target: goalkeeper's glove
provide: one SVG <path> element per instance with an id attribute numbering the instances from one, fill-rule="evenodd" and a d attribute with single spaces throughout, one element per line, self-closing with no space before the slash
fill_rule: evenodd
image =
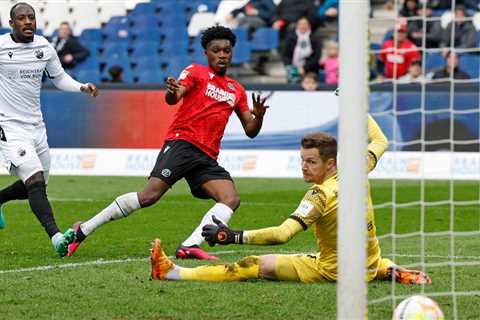
<path id="1" fill-rule="evenodd" d="M 238 244 L 243 244 L 243 230 L 232 230 L 214 216 L 212 216 L 212 219 L 215 224 L 208 224 L 203 227 L 202 235 L 208 243 L 212 247 L 216 244 L 226 245 L 235 243 Z"/>

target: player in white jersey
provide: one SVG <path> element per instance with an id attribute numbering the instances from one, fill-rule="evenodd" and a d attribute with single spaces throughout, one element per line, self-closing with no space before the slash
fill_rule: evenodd
<path id="1" fill-rule="evenodd" d="M 0 227 L 5 227 L 1 205 L 10 200 L 19 199 L 28 199 L 31 209 L 42 225 L 49 236 L 58 255 L 63 256 L 67 253 L 68 244 L 73 241 L 73 230 L 69 229 L 63 235 L 59 230 L 46 194 L 46 185 L 48 181 L 50 162 L 50 157 L 45 126 L 40 107 L 40 92 L 42 84 L 42 77 L 44 73 L 49 77 L 57 88 L 66 91 L 75 91 L 88 93 L 95 97 L 97 93 L 97 87 L 90 83 L 83 84 L 76 81 L 65 73 L 55 50 L 44 37 L 35 35 L 36 27 L 36 20 L 34 8 L 25 2 L 16 3 L 11 9 L 9 23 L 12 30 L 11 34 L 0 35 L 0 157 L 11 174 L 20 177 L 18 181 L 0 191 Z"/>

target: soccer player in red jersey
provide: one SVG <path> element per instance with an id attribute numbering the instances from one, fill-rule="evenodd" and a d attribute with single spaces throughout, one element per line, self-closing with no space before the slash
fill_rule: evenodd
<path id="1" fill-rule="evenodd" d="M 216 162 L 222 137 L 230 115 L 234 111 L 240 120 L 247 136 L 253 138 L 259 133 L 267 107 L 263 98 L 252 93 L 253 109 L 249 109 L 245 89 L 237 82 L 225 74 L 231 62 L 233 49 L 237 38 L 230 29 L 220 26 L 214 26 L 203 32 L 201 41 L 208 61 L 208 66 L 193 64 L 184 69 L 177 80 L 169 76 L 166 82 L 166 102 L 171 106 L 184 99 L 168 131 L 164 145 L 160 152 L 149 179 L 143 191 L 129 193 L 119 196 L 106 208 L 86 222 L 74 224 L 76 241 L 70 245 L 68 255 L 72 255 L 84 239 L 96 229 L 107 222 L 125 217 L 137 210 L 155 204 L 179 179 L 186 179 L 194 196 L 199 198 L 213 199 L 217 202 L 204 216 L 198 227 L 192 233 L 177 249 L 176 256 L 182 258 L 215 259 L 198 246 L 204 241 L 201 233 L 204 225 L 211 224 L 213 214 L 226 225 L 241 202 L 229 173 Z"/>

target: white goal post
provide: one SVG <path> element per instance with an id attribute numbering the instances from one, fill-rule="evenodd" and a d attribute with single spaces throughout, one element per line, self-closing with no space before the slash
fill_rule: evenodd
<path id="1" fill-rule="evenodd" d="M 366 228 L 367 162 L 366 158 L 367 150 L 368 72 L 368 25 L 369 1 L 359 0 L 341 0 L 339 9 L 340 15 L 339 20 L 340 74 L 339 85 L 340 89 L 339 104 L 339 185 L 338 238 L 338 261 L 337 310 L 337 319 L 366 319 L 367 306 L 366 299 L 367 290 L 366 275 Z"/>

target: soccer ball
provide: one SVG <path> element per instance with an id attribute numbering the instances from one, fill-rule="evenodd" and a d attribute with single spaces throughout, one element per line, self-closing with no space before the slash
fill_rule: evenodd
<path id="1" fill-rule="evenodd" d="M 443 313 L 437 303 L 431 299 L 425 296 L 420 295 L 416 295 L 408 298 L 402 301 L 396 308 L 394 312 L 392 320 L 445 320 Z"/>

